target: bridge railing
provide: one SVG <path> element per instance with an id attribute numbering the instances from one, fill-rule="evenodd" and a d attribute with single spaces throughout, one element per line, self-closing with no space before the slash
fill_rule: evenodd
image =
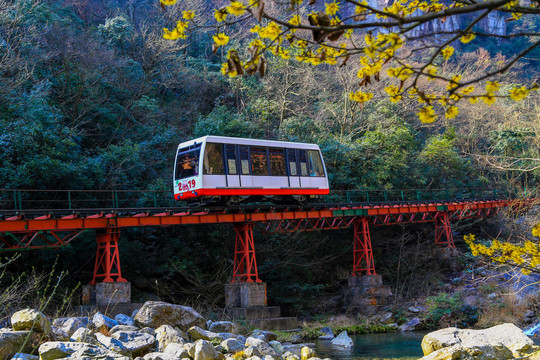
<path id="1" fill-rule="evenodd" d="M 24 190 L 0 189 L 0 210 L 6 210 L 12 212 L 45 209 L 61 209 L 65 210 L 78 209 L 117 209 L 140 208 L 169 208 L 186 206 L 185 202 L 173 200 L 172 191 L 124 190 Z M 320 198 L 318 203 L 372 203 L 395 202 L 442 201 L 480 199 L 505 199 L 525 197 L 532 195 L 523 192 L 519 193 L 515 189 L 501 188 L 450 188 L 448 189 L 409 189 L 387 190 L 334 190 Z"/>

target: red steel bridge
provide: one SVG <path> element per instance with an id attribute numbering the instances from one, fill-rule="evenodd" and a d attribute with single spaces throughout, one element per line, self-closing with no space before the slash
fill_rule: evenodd
<path id="1" fill-rule="evenodd" d="M 231 207 L 187 207 L 173 200 L 170 192 L 132 191 L 29 190 L 0 190 L 0 251 L 49 248 L 66 246 L 84 231 L 96 230 L 97 249 L 92 284 L 103 282 L 126 282 L 121 273 L 118 243 L 121 229 L 130 227 L 216 224 L 232 224 L 236 234 L 232 283 L 260 282 L 257 269 L 253 228 L 257 226 L 267 232 L 288 232 L 353 228 L 353 276 L 376 274 L 374 263 L 370 233 L 370 227 L 432 222 L 435 229 L 434 243 L 442 247 L 455 247 L 451 227 L 452 222 L 468 219 L 494 216 L 505 208 L 519 209 L 534 204 L 535 198 L 509 193 L 502 189 L 445 189 L 440 190 L 410 190 L 378 191 L 374 190 L 334 191 L 317 202 L 304 205 L 251 204 Z"/>

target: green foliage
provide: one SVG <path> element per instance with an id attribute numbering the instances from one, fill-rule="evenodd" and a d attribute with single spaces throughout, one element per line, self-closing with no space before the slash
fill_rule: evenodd
<path id="1" fill-rule="evenodd" d="M 478 320 L 478 312 L 475 307 L 465 304 L 459 293 L 455 293 L 451 295 L 444 293 L 440 293 L 437 295 L 428 297 L 426 303 L 428 307 L 424 322 L 429 328 L 438 328 L 448 326 L 467 327 L 475 324 Z"/>

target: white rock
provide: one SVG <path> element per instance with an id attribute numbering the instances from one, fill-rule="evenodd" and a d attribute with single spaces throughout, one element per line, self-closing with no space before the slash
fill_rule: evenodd
<path id="1" fill-rule="evenodd" d="M 67 357 L 80 350 L 90 349 L 96 352 L 103 353 L 107 351 L 98 347 L 98 346 L 85 343 L 75 342 L 46 342 L 41 344 L 38 350 L 39 354 L 40 360 L 52 360 Z"/>
<path id="2" fill-rule="evenodd" d="M 163 325 L 155 330 L 155 334 L 157 344 L 157 348 L 158 352 L 163 352 L 167 345 L 171 343 L 184 344 L 185 340 L 180 332 L 172 327 L 168 325 Z"/>
<path id="3" fill-rule="evenodd" d="M 16 353 L 11 360 L 39 360 L 39 356 L 23 353 Z"/>
<path id="4" fill-rule="evenodd" d="M 9 359 L 15 354 L 19 352 L 32 352 L 32 344 L 37 341 L 39 337 L 38 333 L 33 332 L 29 331 L 18 331 L 4 330 L 0 332 L 0 359 Z"/>
<path id="5" fill-rule="evenodd" d="M 92 321 L 92 323 L 95 328 L 95 329 L 99 329 L 103 327 L 104 327 L 108 330 L 114 327 L 115 326 L 120 325 L 115 320 L 108 317 L 98 312 L 93 316 Z"/>
<path id="6" fill-rule="evenodd" d="M 149 350 L 155 343 L 155 339 L 152 335 L 144 333 L 137 331 L 118 331 L 111 335 L 111 337 L 120 341 L 127 350 L 131 352 L 134 356 L 138 356 L 143 354 Z"/>
<path id="7" fill-rule="evenodd" d="M 321 340 L 330 340 L 334 338 L 335 337 L 333 332 L 331 328 L 329 327 L 324 327 L 320 329 L 319 332 L 325 334 L 318 337 Z"/>
<path id="8" fill-rule="evenodd" d="M 106 347 L 109 350 L 123 355 L 130 356 L 131 356 L 131 352 L 118 340 L 98 332 L 99 333 L 95 333 L 96 338 L 102 346 Z"/>
<path id="9" fill-rule="evenodd" d="M 130 317 L 126 315 L 122 314 L 119 314 L 115 316 L 114 320 L 120 325 L 135 326 L 136 324 L 134 320 Z"/>
<path id="10" fill-rule="evenodd" d="M 230 338 L 221 342 L 221 346 L 225 349 L 226 352 L 233 353 L 244 350 L 245 348 L 244 344 L 240 343 L 237 339 L 231 338 Z"/>
<path id="11" fill-rule="evenodd" d="M 143 358 L 145 360 L 178 360 L 179 358 L 172 354 L 169 354 L 161 352 L 154 352 L 146 354 Z"/>
<path id="12" fill-rule="evenodd" d="M 169 354 L 174 356 L 178 359 L 184 358 L 188 358 L 190 357 L 189 352 L 182 344 L 174 343 L 169 343 L 166 347 L 164 351 L 164 353 Z"/>
<path id="13" fill-rule="evenodd" d="M 277 353 L 269 344 L 262 340 L 251 337 L 246 338 L 245 346 L 247 347 L 254 346 L 257 348 L 261 355 L 270 355 L 274 357 L 280 357 Z"/>
<path id="14" fill-rule="evenodd" d="M 269 342 L 269 345 L 275 350 L 277 354 L 282 355 L 285 351 L 283 346 L 279 341 L 273 340 Z"/>
<path id="15" fill-rule="evenodd" d="M 78 342 L 87 343 L 95 345 L 99 345 L 100 344 L 93 332 L 87 328 L 82 327 L 78 329 L 74 332 L 74 333 L 70 338 L 71 341 Z"/>
<path id="16" fill-rule="evenodd" d="M 13 314 L 11 318 L 11 322 L 12 326 L 15 331 L 26 330 L 31 330 L 39 332 L 42 332 L 46 334 L 50 332 L 51 328 L 51 324 L 49 319 L 41 312 L 33 309 L 24 309 L 17 312 Z"/>
<path id="17" fill-rule="evenodd" d="M 82 327 L 86 327 L 89 321 L 87 317 L 71 317 L 69 318 L 58 318 L 53 321 L 51 328 L 54 334 L 60 337 L 64 338 L 68 338 L 78 329 Z"/>
<path id="18" fill-rule="evenodd" d="M 338 336 L 331 340 L 331 344 L 335 346 L 345 347 L 346 348 L 350 348 L 354 346 L 354 344 L 352 340 L 348 335 L 346 331 L 341 332 Z"/>
<path id="19" fill-rule="evenodd" d="M 208 327 L 209 331 L 215 332 L 218 333 L 232 333 L 236 334 L 238 331 L 239 327 L 235 324 L 231 322 L 227 321 L 219 321 L 217 322 L 212 322 Z"/>
<path id="20" fill-rule="evenodd" d="M 218 354 L 216 353 L 214 348 L 210 342 L 201 339 L 195 342 L 194 353 L 193 359 L 196 360 L 214 360 L 218 358 Z"/>
<path id="21" fill-rule="evenodd" d="M 145 303 L 141 309 L 139 310 L 134 318 L 135 321 L 143 326 L 148 326 L 153 328 L 157 328 L 162 325 L 169 325 L 174 327 L 178 327 L 184 331 L 193 326 L 204 326 L 205 322 L 204 318 L 192 308 L 186 306 L 176 305 L 158 301 L 150 301 Z"/>

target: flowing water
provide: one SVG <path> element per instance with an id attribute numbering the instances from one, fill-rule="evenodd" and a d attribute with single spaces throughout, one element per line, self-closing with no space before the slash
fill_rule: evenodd
<path id="1" fill-rule="evenodd" d="M 401 360 L 418 359 L 424 356 L 421 347 L 421 343 L 423 336 L 427 333 L 412 332 L 381 334 L 351 335 L 355 347 L 348 349 L 332 346 L 329 341 L 317 341 L 316 346 L 317 356 L 321 358 L 330 358 L 333 360 L 366 360 L 397 359 Z M 533 338 L 536 344 L 540 346 L 540 338 Z"/>

